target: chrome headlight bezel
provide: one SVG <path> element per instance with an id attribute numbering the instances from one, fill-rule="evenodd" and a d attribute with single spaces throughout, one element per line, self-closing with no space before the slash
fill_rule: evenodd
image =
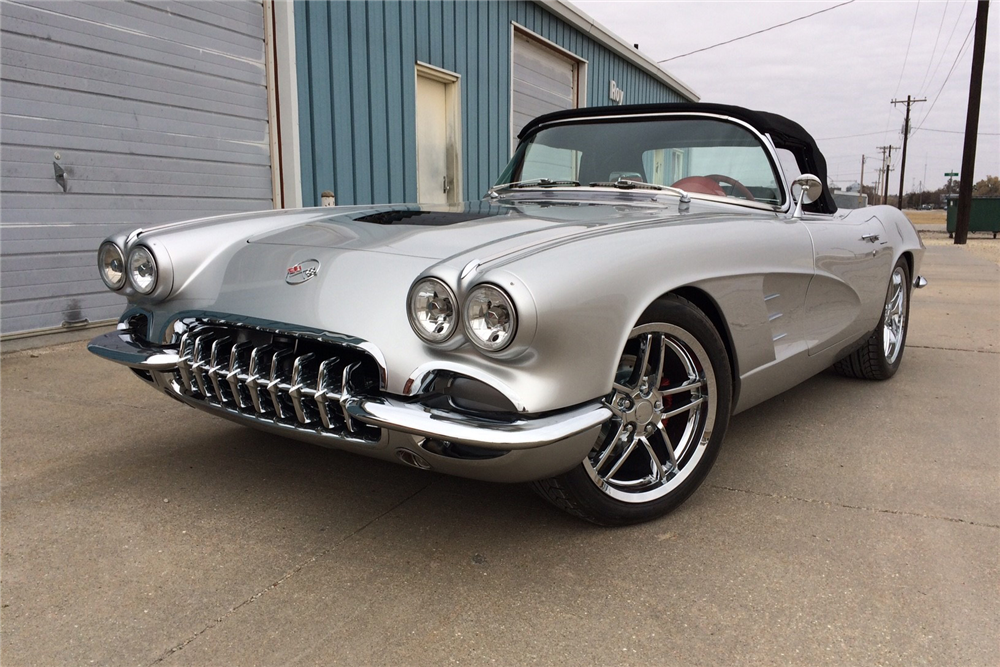
<path id="1" fill-rule="evenodd" d="M 482 283 L 471 288 L 465 298 L 462 309 L 462 319 L 466 337 L 474 346 L 486 353 L 498 353 L 510 346 L 517 334 L 518 324 L 518 313 L 512 297 L 503 288 L 491 283 Z M 485 312 L 481 311 L 483 301 L 491 305 L 498 300 L 502 310 L 507 312 L 506 322 L 499 327 L 503 333 L 502 337 L 488 336 L 485 339 L 482 335 L 482 327 L 477 326 L 477 322 L 485 319 L 487 314 L 495 311 L 492 306 L 488 306 Z M 496 331 L 497 327 L 486 324 L 490 331 Z M 474 312 L 475 307 L 481 310 Z"/>
<path id="2" fill-rule="evenodd" d="M 411 286 L 407 294 L 407 301 L 406 305 L 408 322 L 415 334 L 425 342 L 432 345 L 444 345 L 453 339 L 455 334 L 461 327 L 461 306 L 454 292 L 448 284 L 441 279 L 431 276 L 426 276 L 416 280 Z M 433 286 L 434 291 L 440 293 L 442 297 L 451 303 L 451 319 L 446 331 L 435 333 L 427 330 L 421 323 L 427 320 L 421 320 L 416 299 L 418 292 L 422 286 Z"/>
<path id="3" fill-rule="evenodd" d="M 131 287 L 138 293 L 144 295 L 149 295 L 153 293 L 157 286 L 159 278 L 159 270 L 155 256 L 152 250 L 143 245 L 137 244 L 130 248 L 126 265 L 128 280 Z M 136 274 L 137 264 L 136 259 L 140 254 L 144 254 L 152 270 L 152 278 L 146 287 L 142 287 L 141 276 L 137 279 Z"/>
<path id="4" fill-rule="evenodd" d="M 126 286 L 128 272 L 124 254 L 121 248 L 115 243 L 111 241 L 105 241 L 100 246 L 98 252 L 98 267 L 101 278 L 105 285 L 112 291 L 118 291 Z M 113 265 L 115 261 L 119 262 L 120 267 L 118 280 L 111 280 L 108 275 L 108 270 L 114 270 Z"/>

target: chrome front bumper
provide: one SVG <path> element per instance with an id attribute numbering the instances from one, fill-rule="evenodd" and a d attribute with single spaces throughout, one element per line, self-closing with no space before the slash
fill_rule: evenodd
<path id="1" fill-rule="evenodd" d="M 503 452 L 541 448 L 596 429 L 611 417 L 611 411 L 599 401 L 540 416 L 527 416 L 498 419 L 434 407 L 421 402 L 419 397 L 409 400 L 383 395 L 351 394 L 346 380 L 334 397 L 349 428 L 353 419 L 365 425 L 415 436 L 413 440 L 426 439 Z M 123 322 L 117 331 L 97 337 L 90 342 L 88 349 L 98 356 L 134 369 L 161 389 L 186 403 L 253 425 L 255 416 L 252 410 L 240 411 L 220 403 L 197 402 L 184 391 L 184 383 L 173 378 L 191 366 L 179 345 L 152 345 L 137 338 Z M 322 425 L 306 425 L 300 410 L 296 410 L 301 425 L 290 419 L 284 425 L 273 419 L 262 420 L 260 425 L 282 430 L 295 437 L 291 431 L 303 431 L 310 435 L 322 434 Z M 213 362 L 214 383 L 234 382 L 228 379 L 229 369 L 220 370 Z M 258 378 L 255 384 L 273 392 L 278 379 Z M 291 393 L 304 386 L 291 380 Z M 333 438 L 353 439 L 348 434 L 333 434 Z M 323 389 L 305 389 L 314 395 Z M 241 383 L 246 381 L 245 374 L 240 376 Z M 282 386 L 286 394 L 290 388 Z M 259 401 L 254 406 L 260 411 Z"/>

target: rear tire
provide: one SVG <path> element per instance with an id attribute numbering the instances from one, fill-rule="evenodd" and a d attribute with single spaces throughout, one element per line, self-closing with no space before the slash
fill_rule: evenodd
<path id="1" fill-rule="evenodd" d="M 881 319 L 872 334 L 862 346 L 843 359 L 835 363 L 833 367 L 836 372 L 847 377 L 880 381 L 890 379 L 899 368 L 903 354 L 908 326 L 911 284 L 908 265 L 904 258 L 900 258 L 895 266 L 891 275 Z"/>
<path id="2" fill-rule="evenodd" d="M 615 415 L 604 426 L 592 451 L 579 466 L 560 476 L 532 483 L 535 490 L 545 499 L 566 512 L 600 525 L 625 525 L 647 521 L 664 515 L 682 504 L 704 480 L 717 457 L 729 421 L 732 397 L 732 379 L 729 360 L 722 339 L 708 318 L 687 300 L 671 294 L 650 306 L 632 330 L 605 402 Z"/>

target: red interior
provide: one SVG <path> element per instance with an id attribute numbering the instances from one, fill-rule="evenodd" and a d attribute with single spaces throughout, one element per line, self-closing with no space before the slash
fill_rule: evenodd
<path id="1" fill-rule="evenodd" d="M 696 193 L 715 195 L 725 197 L 726 193 L 717 182 L 704 176 L 691 176 L 682 179 L 672 184 L 673 187 Z"/>

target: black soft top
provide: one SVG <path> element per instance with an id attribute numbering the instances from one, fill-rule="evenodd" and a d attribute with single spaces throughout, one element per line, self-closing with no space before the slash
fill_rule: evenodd
<path id="1" fill-rule="evenodd" d="M 776 148 L 785 149 L 793 154 L 802 173 L 810 173 L 816 175 L 823 185 L 822 195 L 814 202 L 803 207 L 807 211 L 831 214 L 838 210 L 827 184 L 827 171 L 825 159 L 810 134 L 797 123 L 777 114 L 751 110 L 736 106 L 706 103 L 662 103 L 652 104 L 590 107 L 558 111 L 533 118 L 517 135 L 521 141 L 544 125 L 569 119 L 660 113 L 707 113 L 727 116 L 747 123 L 763 134 L 769 134 Z"/>

